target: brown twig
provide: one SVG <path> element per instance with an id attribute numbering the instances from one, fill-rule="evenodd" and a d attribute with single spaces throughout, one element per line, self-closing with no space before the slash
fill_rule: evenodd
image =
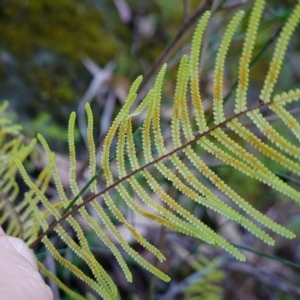
<path id="1" fill-rule="evenodd" d="M 211 0 L 207 1 L 203 1 L 192 15 L 186 19 L 177 33 L 170 43 L 167 46 L 155 62 L 150 70 L 146 75 L 142 83 L 139 88 L 139 95 L 141 95 L 143 91 L 152 77 L 159 69 L 170 57 L 178 48 L 181 43 L 183 42 L 183 38 L 186 34 L 195 24 L 198 19 L 211 5 Z"/>

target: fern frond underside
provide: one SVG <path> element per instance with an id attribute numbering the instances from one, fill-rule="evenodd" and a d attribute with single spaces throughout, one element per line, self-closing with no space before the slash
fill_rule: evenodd
<path id="1" fill-rule="evenodd" d="M 258 103 L 255 107 L 247 107 L 247 96 L 251 58 L 265 2 L 258 0 L 254 4 L 250 17 L 240 60 L 234 112 L 230 118 L 224 115 L 223 90 L 224 67 L 227 53 L 234 34 L 244 16 L 243 12 L 235 13 L 223 36 L 216 59 L 214 74 L 213 107 L 213 126 L 207 123 L 199 89 L 199 61 L 202 38 L 210 17 L 210 11 L 203 14 L 193 36 L 190 56 L 183 56 L 179 66 L 171 123 L 172 149 L 165 143 L 161 125 L 161 102 L 164 76 L 168 66 L 162 67 L 152 88 L 137 108 L 132 110 L 142 78 L 138 77 L 130 89 L 127 100 L 112 124 L 104 141 L 101 163 L 106 184 L 106 189 L 99 191 L 95 180 L 88 185 L 93 197 L 85 199 L 81 196 L 76 177 L 76 157 L 74 139 L 75 113 L 71 114 L 69 125 L 69 154 L 70 160 L 69 181 L 72 197 L 65 192 L 57 169 L 55 156 L 42 136 L 38 138 L 48 156 L 49 162 L 35 183 L 31 180 L 21 162 L 24 158 L 15 155 L 16 163 L 24 180 L 30 189 L 26 196 L 26 212 L 21 222 L 26 228 L 22 236 L 28 244 L 33 245 L 40 240 L 56 260 L 89 285 L 105 299 L 116 299 L 117 289 L 109 275 L 93 255 L 83 230 L 73 214 L 78 213 L 113 254 L 128 281 L 132 281 L 132 275 L 125 259 L 125 253 L 159 278 L 168 282 L 169 277 L 151 264 L 129 245 L 117 228 L 110 214 L 130 232 L 136 241 L 161 261 L 165 259 L 162 253 L 142 236 L 126 218 L 113 197 L 121 198 L 124 204 L 134 212 L 174 230 L 223 248 L 239 260 L 245 260 L 244 255 L 228 241 L 211 229 L 176 201 L 163 189 L 160 177 L 167 181 L 188 198 L 238 223 L 267 244 L 273 245 L 274 241 L 265 228 L 287 238 L 294 238 L 293 233 L 255 209 L 233 189 L 220 178 L 201 158 L 200 148 L 226 164 L 248 176 L 259 181 L 298 203 L 300 202 L 300 193 L 278 177 L 259 159 L 248 150 L 249 145 L 290 172 L 300 175 L 300 149 L 275 130 L 262 114 L 263 109 L 271 109 L 290 130 L 296 139 L 300 140 L 300 125 L 285 107 L 291 102 L 300 100 L 300 89 L 272 95 L 283 60 L 287 45 L 300 20 L 300 4 L 296 5 L 280 33 Z M 57 250 L 48 235 L 51 231 L 55 232 L 75 254 L 83 260 L 90 269 L 92 276 L 88 276 L 65 259 Z M 96 152 L 93 136 L 93 114 L 88 104 L 86 110 L 88 119 L 87 134 L 89 149 L 89 177 L 94 179 L 96 172 Z M 45 195 L 45 187 L 50 179 L 51 174 L 61 202 L 56 205 L 51 204 Z M 145 116 L 141 126 L 142 148 L 135 144 L 133 129 L 133 121 L 141 114 Z M 80 298 L 40 264 L 41 271 L 55 281 L 59 287 L 74 298 Z M 262 134 L 263 138 L 258 137 L 242 123 L 241 118 L 248 117 Z M 62 222 L 63 220 L 73 228 L 77 243 L 71 238 Z M 234 132 L 244 142 L 236 143 L 224 128 Z M 1 191 L 7 192 L 13 187 L 0 181 Z M 212 191 L 217 188 L 229 201 L 225 202 Z M 70 201 L 77 196 L 76 205 L 66 212 Z M 109 158 L 116 152 L 115 167 L 113 168 Z M 15 145 L 9 145 L 7 150 L 0 152 L 0 158 Z M 91 209 L 98 215 L 99 221 L 91 217 Z M 211 187 L 200 180 L 204 177 L 211 182 Z M 101 197 L 110 213 L 98 202 Z M 191 119 L 192 111 L 194 115 L 197 132 Z M 159 176 L 153 176 L 154 169 L 158 170 Z M 188 108 L 188 100 L 191 100 L 192 109 Z M 161 200 L 155 201 L 154 194 Z M 118 241 L 118 247 L 113 241 Z M 53 224 L 50 217 L 54 218 Z"/>

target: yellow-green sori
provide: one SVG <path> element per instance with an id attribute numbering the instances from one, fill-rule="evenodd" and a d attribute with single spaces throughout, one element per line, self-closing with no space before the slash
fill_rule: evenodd
<path id="1" fill-rule="evenodd" d="M 230 21 L 223 35 L 215 61 L 212 105 L 213 109 L 213 124 L 208 124 L 201 98 L 199 84 L 199 61 L 202 39 L 211 16 L 208 11 L 203 14 L 193 35 L 190 56 L 184 55 L 179 64 L 170 130 L 173 148 L 166 147 L 161 126 L 161 97 L 167 65 L 162 67 L 152 88 L 138 106 L 134 104 L 142 77 L 138 77 L 132 85 L 125 103 L 113 122 L 105 138 L 100 163 L 101 169 L 97 170 L 96 148 L 93 136 L 93 113 L 90 106 L 86 104 L 89 165 L 89 180 L 83 189 L 79 188 L 76 177 L 76 158 L 74 138 L 75 113 L 71 114 L 69 122 L 69 186 L 73 196 L 68 196 L 63 186 L 56 164 L 56 158 L 43 137 L 39 135 L 38 139 L 47 155 L 49 162 L 34 183 L 21 163 L 34 148 L 35 140 L 28 145 L 23 144 L 19 128 L 0 118 L 0 183 L 1 195 L 10 194 L 1 203 L 0 210 L 6 209 L 6 214 L 1 215 L 0 224 L 9 220 L 8 234 L 20 237 L 30 246 L 41 242 L 54 259 L 87 284 L 104 299 L 118 299 L 118 290 L 108 273 L 95 258 L 86 237 L 86 233 L 75 217 L 75 213 L 79 214 L 114 256 L 128 281 L 134 280 L 126 261 L 128 256 L 162 280 L 168 281 L 169 277 L 147 261 L 127 242 L 111 219 L 111 215 L 129 231 L 137 242 L 161 261 L 165 259 L 160 250 L 146 240 L 126 218 L 123 211 L 114 200 L 114 195 L 136 213 L 171 229 L 224 249 L 238 260 L 245 260 L 244 255 L 228 241 L 211 229 L 181 205 L 166 192 L 159 178 L 163 178 L 186 197 L 238 223 L 258 238 L 270 245 L 274 245 L 274 240 L 265 229 L 288 238 L 296 237 L 291 231 L 278 224 L 254 208 L 207 165 L 196 150 L 195 145 L 231 167 L 264 184 L 298 203 L 300 202 L 300 193 L 277 176 L 257 157 L 248 150 L 249 144 L 264 156 L 282 166 L 287 171 L 300 176 L 300 149 L 284 136 L 280 135 L 261 113 L 261 108 L 270 108 L 292 133 L 294 138 L 300 140 L 300 125 L 286 107 L 290 102 L 299 101 L 300 88 L 275 95 L 272 92 L 277 81 L 288 43 L 300 20 L 300 2 L 296 5 L 284 25 L 276 42 L 274 53 L 256 106 L 248 107 L 247 96 L 251 60 L 265 1 L 256 0 L 250 15 L 239 65 L 234 107 L 230 118 L 226 118 L 224 112 L 223 82 L 225 61 L 230 44 L 244 16 L 244 11 L 237 12 Z M 54 231 L 65 243 L 90 269 L 91 277 L 62 256 L 47 235 Z M 79 295 L 48 270 L 39 262 L 39 269 L 74 299 L 85 299 L 85 295 Z M 18 188 L 14 180 L 16 165 L 29 189 L 24 199 L 19 204 L 15 204 Z M 138 153 L 133 131 L 133 122 L 143 117 L 141 127 L 142 149 Z M 45 194 L 50 179 L 54 182 L 60 201 L 55 204 L 51 203 Z M 240 118 L 248 117 L 264 136 L 263 140 L 255 135 L 244 125 Z M 106 188 L 99 192 L 96 180 L 100 173 L 104 175 Z M 73 240 L 66 229 L 66 221 L 74 230 L 77 243 Z M 214 192 L 216 188 L 233 202 L 225 202 Z M 223 128 L 229 129 L 244 142 L 238 143 Z M 81 196 L 88 188 L 93 196 L 88 199 Z M 92 208 L 99 217 L 96 221 L 91 215 Z M 210 186 L 200 181 L 203 177 L 210 181 Z M 99 203 L 99 199 L 103 200 L 110 213 Z M 10 141 L 5 140 L 7 135 L 16 136 Z M 5 106 L 1 105 L 0 113 L 5 114 Z"/>

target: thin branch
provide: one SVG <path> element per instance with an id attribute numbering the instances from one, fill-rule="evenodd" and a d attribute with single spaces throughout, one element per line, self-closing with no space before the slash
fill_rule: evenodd
<path id="1" fill-rule="evenodd" d="M 186 21 L 188 19 L 189 11 L 189 4 L 187 0 L 182 0 L 183 2 L 184 19 Z"/>
<path id="2" fill-rule="evenodd" d="M 142 83 L 139 88 L 139 96 L 147 85 L 152 76 L 157 73 L 158 69 L 162 66 L 164 62 L 168 60 L 168 59 L 177 49 L 179 45 L 179 42 L 182 42 L 182 39 L 186 32 L 194 26 L 198 19 L 211 5 L 211 1 L 210 0 L 208 1 L 203 1 L 198 7 L 194 13 L 188 18 L 185 21 L 175 36 L 172 40 L 167 46 L 155 62 L 150 70 L 146 75 Z"/>

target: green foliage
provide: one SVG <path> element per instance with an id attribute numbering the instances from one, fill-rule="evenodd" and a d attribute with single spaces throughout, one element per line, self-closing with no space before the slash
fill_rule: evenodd
<path id="1" fill-rule="evenodd" d="M 100 14 L 94 8 L 83 1 L 62 0 L 62 1 L 40 1 L 35 0 L 26 2 L 18 0 L 11 0 L 3 3 L 0 8 L 1 12 L 0 26 L 2 31 L 1 38 L 5 48 L 10 50 L 14 54 L 18 56 L 29 58 L 35 53 L 37 49 L 53 49 L 57 54 L 64 55 L 75 61 L 79 61 L 80 55 L 86 55 L 103 63 L 105 63 L 114 51 L 116 46 L 112 36 L 101 34 L 102 19 Z M 101 46 L 101 57 L 99 54 L 100 44 Z M 105 43 L 102 42 L 105 38 Z"/>
<path id="2" fill-rule="evenodd" d="M 102 12 L 97 10 L 92 4 L 85 0 L 77 1 L 68 0 L 56 1 L 35 0 L 29 1 L 13 0 L 11 1 L 2 1 L 0 5 L 0 27 L 1 31 L 0 44 L 0 52 L 5 54 L 7 58 L 0 61 L 0 78 L 2 83 L 0 89 L 1 98 L 10 99 L 15 110 L 24 122 L 39 117 L 40 111 L 47 111 L 51 116 L 55 116 L 52 121 L 57 127 L 66 122 L 71 111 L 75 109 L 77 103 L 90 76 L 83 67 L 81 60 L 82 56 L 87 56 L 102 66 L 113 59 L 117 49 L 122 48 L 114 35 L 110 34 L 106 27 Z M 60 109 L 55 108 L 59 105 Z M 38 133 L 34 132 L 34 136 Z"/>
<path id="3" fill-rule="evenodd" d="M 68 138 L 67 132 L 65 132 L 63 128 L 55 123 L 53 121 L 52 117 L 49 113 L 45 112 L 43 112 L 39 114 L 39 116 L 33 121 L 29 122 L 25 122 L 24 126 L 23 124 L 24 131 L 27 135 L 32 136 L 35 132 L 39 132 L 41 134 L 56 148 L 62 148 L 58 146 L 60 145 L 64 145 L 66 142 Z M 74 134 L 75 134 L 74 137 L 76 142 L 79 140 L 80 136 L 79 132 L 77 129 Z"/>
<path id="4" fill-rule="evenodd" d="M 215 262 L 219 258 L 212 259 L 214 260 L 209 261 L 205 256 L 199 255 L 198 262 L 193 265 L 194 269 L 201 272 L 205 268 L 210 270 L 203 276 L 204 277 L 197 280 L 188 286 L 184 290 L 184 296 L 186 300 L 200 300 L 204 299 L 209 300 L 219 300 L 223 299 L 223 290 L 221 284 L 225 276 L 224 271 L 220 270 L 215 267 Z"/>
<path id="5" fill-rule="evenodd" d="M 20 213 L 26 204 L 26 200 L 17 205 L 17 199 L 19 191 L 19 187 L 16 181 L 16 175 L 17 169 L 14 160 L 24 161 L 32 151 L 36 141 L 32 140 L 27 146 L 23 140 L 24 136 L 20 133 L 21 127 L 18 125 L 13 124 L 6 114 L 6 110 L 9 102 L 3 102 L 0 106 L 0 214 L 0 224 L 7 224 L 7 234 L 24 239 L 24 230 L 23 223 L 28 216 L 25 212 L 20 218 Z"/>

